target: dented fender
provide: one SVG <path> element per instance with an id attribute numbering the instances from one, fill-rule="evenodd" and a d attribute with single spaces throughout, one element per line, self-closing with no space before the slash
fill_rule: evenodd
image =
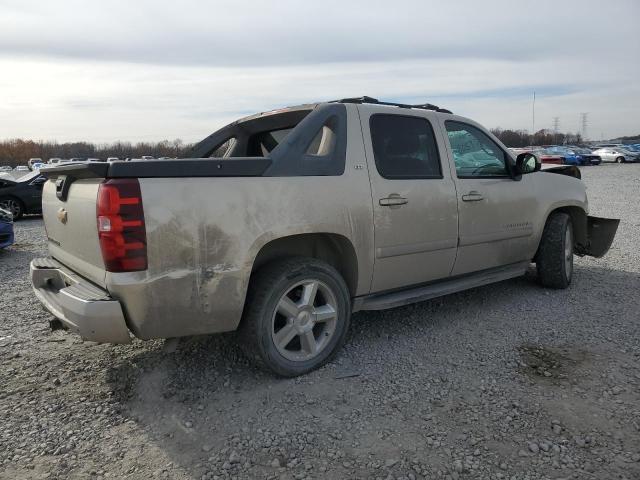
<path id="1" fill-rule="evenodd" d="M 615 236 L 620 220 L 588 216 L 587 219 L 587 240 L 586 245 L 576 245 L 575 253 L 581 256 L 590 256 L 599 258 L 605 255 L 609 250 Z"/>

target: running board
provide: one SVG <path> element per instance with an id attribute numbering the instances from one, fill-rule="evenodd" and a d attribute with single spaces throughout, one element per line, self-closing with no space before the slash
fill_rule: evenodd
<path id="1" fill-rule="evenodd" d="M 353 311 L 366 310 L 380 310 L 402 306 L 431 299 L 442 296 L 524 275 L 531 262 L 528 261 L 457 277 L 438 282 L 387 293 L 381 293 L 355 298 L 353 302 Z"/>

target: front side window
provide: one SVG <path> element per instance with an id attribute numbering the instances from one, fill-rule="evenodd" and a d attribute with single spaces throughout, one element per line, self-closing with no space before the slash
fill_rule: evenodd
<path id="1" fill-rule="evenodd" d="M 375 114 L 370 117 L 370 127 L 375 163 L 378 171 L 382 177 L 389 179 L 432 178 L 442 178 L 440 162 L 435 136 L 431 125 L 426 119 L 417 117 L 388 114 Z"/>
<path id="2" fill-rule="evenodd" d="M 508 176 L 506 153 L 489 137 L 483 132 L 474 126 L 454 121 L 447 121 L 445 124 L 456 168 L 457 177 L 485 177 Z"/>

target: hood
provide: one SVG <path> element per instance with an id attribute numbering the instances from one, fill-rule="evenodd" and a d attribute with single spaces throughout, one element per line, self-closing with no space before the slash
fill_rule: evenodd
<path id="1" fill-rule="evenodd" d="M 552 165 L 546 166 L 543 163 L 541 171 L 547 173 L 553 173 L 565 175 L 574 177 L 581 180 L 581 174 L 580 170 L 577 166 L 573 165 Z"/>

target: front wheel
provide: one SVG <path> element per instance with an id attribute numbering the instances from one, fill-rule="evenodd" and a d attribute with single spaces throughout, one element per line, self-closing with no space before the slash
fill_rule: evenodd
<path id="1" fill-rule="evenodd" d="M 544 229 L 536 258 L 536 262 L 539 280 L 543 286 L 556 289 L 565 289 L 570 285 L 573 273 L 573 255 L 574 241 L 571 217 L 565 213 L 560 212 L 550 215 Z"/>
<path id="2" fill-rule="evenodd" d="M 19 220 L 23 216 L 24 212 L 24 208 L 22 203 L 18 200 L 14 198 L 9 197 L 7 198 L 0 198 L 0 208 L 9 211 L 12 215 L 14 220 Z"/>
<path id="3" fill-rule="evenodd" d="M 265 367 L 282 376 L 291 377 L 303 374 L 322 366 L 335 355 L 344 342 L 348 329 L 351 311 L 349 290 L 340 274 L 331 266 L 316 259 L 297 257 L 274 262 L 260 269 L 252 278 L 247 296 L 243 318 L 239 333 L 243 348 L 249 357 L 260 366 Z"/>

